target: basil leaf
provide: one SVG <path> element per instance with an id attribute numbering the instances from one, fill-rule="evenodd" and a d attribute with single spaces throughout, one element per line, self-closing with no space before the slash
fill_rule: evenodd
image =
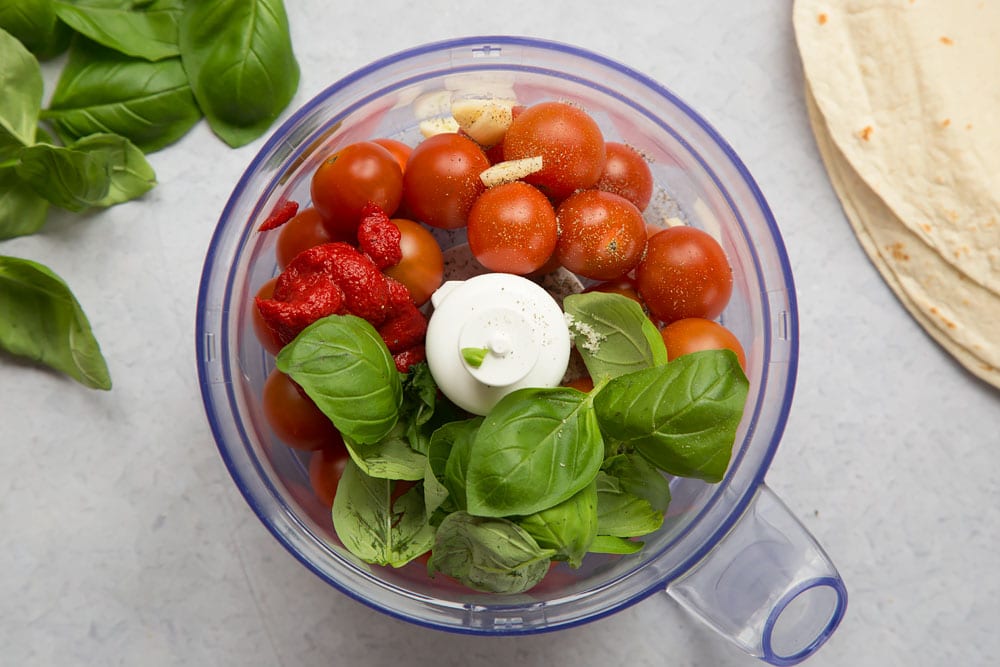
<path id="1" fill-rule="evenodd" d="M 354 442 L 350 437 L 344 436 L 344 442 L 352 459 L 366 474 L 373 477 L 397 480 L 423 480 L 427 460 L 426 456 L 413 450 L 404 437 L 405 428 L 398 421 L 389 434 L 374 444 L 362 444 Z"/>
<path id="2" fill-rule="evenodd" d="M 447 488 L 443 485 L 434 471 L 433 466 L 429 458 L 426 461 L 423 481 L 425 512 L 432 524 L 437 523 L 435 520 L 435 514 L 439 508 L 446 508 L 450 495 Z"/>
<path id="3" fill-rule="evenodd" d="M 109 194 L 111 182 L 111 169 L 106 156 L 47 144 L 37 144 L 22 149 L 18 154 L 19 160 L 15 168 L 18 176 L 39 195 L 56 205 L 69 210 L 78 211 L 93 206 L 98 206 Z"/>
<path id="4" fill-rule="evenodd" d="M 434 542 L 435 529 L 428 523 L 424 509 L 424 501 L 417 487 L 412 488 L 393 502 L 392 493 L 395 481 L 376 478 L 364 474 L 353 461 L 349 461 L 339 482 L 332 509 L 332 519 L 338 538 L 349 551 L 366 562 L 399 567 L 428 551 Z"/>
<path id="5" fill-rule="evenodd" d="M 561 388 L 528 388 L 515 391 L 502 398 L 486 417 L 473 442 L 468 466 L 466 491 L 469 513 L 480 516 L 528 515 L 556 505 L 577 493 L 592 481 L 603 460 L 603 442 L 591 403 L 591 396 L 573 389 Z"/>
<path id="6" fill-rule="evenodd" d="M 665 364 L 667 360 L 666 349 L 661 335 L 637 302 L 619 294 L 596 292 L 568 295 L 564 301 L 564 307 L 575 344 L 595 384 L 623 374 Z"/>
<path id="7" fill-rule="evenodd" d="M 658 530 L 663 524 L 663 513 L 653 509 L 649 502 L 625 491 L 617 479 L 603 472 L 599 472 L 596 478 L 597 510 L 597 534 L 619 537 L 638 537 Z"/>
<path id="8" fill-rule="evenodd" d="M 666 365 L 621 376 L 609 382 L 593 399 L 600 427 L 605 435 L 633 447 L 657 467 L 671 474 L 702 479 L 711 482 L 720 481 L 726 471 L 748 391 L 748 382 L 740 367 L 735 354 L 728 350 L 709 350 L 680 356 Z"/>
<path id="9" fill-rule="evenodd" d="M 68 375 L 88 387 L 108 390 L 112 387 L 109 372 L 98 343 L 92 333 L 87 317 L 65 282 L 49 269 L 35 262 L 11 257 L 0 256 L 0 347 L 13 354 L 39 362 Z"/>
<path id="10" fill-rule="evenodd" d="M 180 26 L 180 50 L 196 99 L 214 132 L 231 146 L 238 147 L 255 139 L 267 130 L 293 98 L 299 82 L 299 67 L 293 53 L 286 14 L 282 0 L 193 0 L 186 3 Z"/>
<path id="11" fill-rule="evenodd" d="M 555 506 L 520 519 L 517 523 L 535 539 L 539 546 L 552 549 L 556 552 L 552 557 L 557 560 L 567 560 L 573 568 L 579 567 L 598 531 L 598 498 L 596 484 L 592 483 L 567 500 Z"/>
<path id="12" fill-rule="evenodd" d="M 433 549 L 428 564 L 428 573 L 441 572 L 476 590 L 497 593 L 520 593 L 528 590 L 538 583 L 548 571 L 550 559 L 555 550 L 541 548 L 527 532 L 511 521 L 501 518 L 482 518 L 460 511 L 448 515 L 438 527 Z"/>
<path id="13" fill-rule="evenodd" d="M 41 59 L 46 60 L 59 54 L 67 48 L 72 32 L 67 26 L 57 20 L 53 0 L 5 0 L 0 5 L 0 28 L 8 32 L 22 43 L 26 49 Z M 4 58 L 0 61 L 7 62 Z"/>
<path id="14" fill-rule="evenodd" d="M 99 133 L 112 133 L 126 137 L 142 151 L 148 153 L 158 150 L 178 140 L 197 123 L 201 116 L 179 57 L 154 62 L 129 57 L 85 39 L 74 40 L 67 63 L 60 76 L 48 108 L 42 112 L 42 117 L 50 122 L 61 139 L 67 144 L 86 136 Z"/>
<path id="15" fill-rule="evenodd" d="M 621 454 L 605 460 L 602 470 L 609 475 L 617 479 L 623 490 L 647 501 L 652 508 L 661 512 L 666 512 L 671 499 L 670 485 L 667 479 L 642 456 L 635 454 Z"/>
<path id="16" fill-rule="evenodd" d="M 56 15 L 73 29 L 98 43 L 127 55 L 154 61 L 179 55 L 178 38 L 178 26 L 183 7 L 183 0 L 156 0 L 139 8 L 131 7 L 119 0 L 74 0 L 70 2 L 57 0 L 54 5 Z"/>
<path id="17" fill-rule="evenodd" d="M 388 435 L 396 424 L 402 399 L 401 381 L 392 357 L 378 333 L 367 321 L 352 315 L 333 315 L 313 322 L 279 353 L 276 359 L 277 368 L 295 380 L 330 419 L 345 438 L 361 444 L 377 443 Z"/>
<path id="18" fill-rule="evenodd" d="M 482 416 L 463 421 L 446 424 L 435 431 L 432 437 L 432 447 L 440 447 L 440 442 L 444 441 L 450 448 L 444 471 L 444 483 L 453 501 L 455 509 L 467 509 L 466 479 L 473 443 L 477 433 L 483 422 Z"/>
<path id="19" fill-rule="evenodd" d="M 412 366 L 403 381 L 403 402 L 400 409 L 400 420 L 407 424 L 405 436 L 411 447 L 416 451 L 426 454 L 432 433 L 441 425 L 459 418 L 459 411 L 448 399 L 440 395 L 436 383 L 431 375 L 426 361 Z"/>
<path id="20" fill-rule="evenodd" d="M 631 540 L 613 536 L 603 535 L 598 535 L 591 544 L 589 551 L 591 553 L 619 554 L 626 555 L 639 552 L 644 546 L 643 542 Z"/>
<path id="21" fill-rule="evenodd" d="M 0 240 L 34 233 L 44 225 L 49 206 L 48 202 L 33 191 L 17 176 L 13 168 L 1 168 L 0 173 Z"/>
<path id="22" fill-rule="evenodd" d="M 72 144 L 71 148 L 98 157 L 107 164 L 110 171 L 110 180 L 108 193 L 97 205 L 109 206 L 131 200 L 140 196 L 156 185 L 155 173 L 140 150 L 125 137 L 112 134 L 95 134 L 81 139 Z"/>
<path id="23" fill-rule="evenodd" d="M 29 146 L 34 142 L 43 91 L 41 69 L 36 58 L 23 46 L 19 40 L 4 30 L 0 30 L 0 92 L 0 150 L 13 144 Z"/>

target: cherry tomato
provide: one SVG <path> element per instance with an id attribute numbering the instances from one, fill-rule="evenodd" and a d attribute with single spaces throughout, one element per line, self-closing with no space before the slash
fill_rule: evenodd
<path id="1" fill-rule="evenodd" d="M 262 404 L 264 416 L 277 436 L 290 447 L 306 450 L 316 450 L 340 435 L 326 416 L 289 376 L 274 369 L 265 382 L 263 390 Z"/>
<path id="2" fill-rule="evenodd" d="M 543 102 L 526 108 L 511 122 L 504 139 L 504 158 L 508 160 L 542 156 L 542 169 L 528 176 L 524 180 L 538 187 L 548 196 L 556 200 L 563 199 L 575 191 L 593 186 L 601 175 L 605 159 L 605 143 L 599 126 L 586 112 L 574 106 L 560 102 Z"/>
<path id="3" fill-rule="evenodd" d="M 560 262 L 567 269 L 584 277 L 599 280 L 609 280 L 619 278 L 633 269 L 641 258 L 647 239 L 644 219 L 635 205 L 622 197 L 611 193 L 591 189 L 577 192 L 562 202 L 557 210 L 560 235 L 556 250 Z"/>
<path id="4" fill-rule="evenodd" d="M 648 239 L 645 256 L 637 267 L 636 282 L 639 294 L 654 319 L 667 323 L 690 317 L 714 319 L 723 311 L 731 296 L 733 280 L 732 270 L 720 244 L 706 232 L 689 226 L 678 226 L 664 229 Z"/>
<path id="5" fill-rule="evenodd" d="M 417 306 L 424 304 L 443 281 L 444 265 L 442 250 L 431 232 L 419 223 L 404 218 L 395 218 L 391 220 L 401 232 L 400 248 L 402 252 L 402 259 L 395 266 L 384 268 L 384 273 L 402 283 L 406 286 Z"/>
<path id="6" fill-rule="evenodd" d="M 668 361 L 688 353 L 706 350 L 725 349 L 732 350 L 737 356 L 741 367 L 745 370 L 746 366 L 746 359 L 744 351 L 737 337 L 722 325 L 714 321 L 701 318 L 685 318 L 673 322 L 661 329 L 661 334 L 667 350 Z"/>
<path id="7" fill-rule="evenodd" d="M 322 216 L 331 235 L 337 238 L 354 237 L 363 207 L 370 202 L 374 202 L 390 216 L 395 212 L 401 200 L 403 179 L 400 167 L 394 156 L 385 148 L 372 142 L 359 142 L 346 146 L 322 162 L 312 177 L 311 192 L 313 204 Z"/>
<path id="8" fill-rule="evenodd" d="M 388 150 L 396 160 L 400 167 L 401 171 L 405 172 L 406 163 L 412 150 L 410 146 L 401 141 L 389 138 L 373 139 L 373 143 L 379 144 Z"/>
<path id="9" fill-rule="evenodd" d="M 279 228 L 275 251 L 279 267 L 283 270 L 299 253 L 311 247 L 336 240 L 348 240 L 346 239 L 336 239 L 331 236 L 319 212 L 312 206 L 301 211 L 288 222 Z"/>
<path id="10" fill-rule="evenodd" d="M 311 485 L 314 492 L 319 501 L 327 508 L 331 508 L 334 500 L 339 482 L 350 457 L 346 447 L 338 433 L 337 437 L 313 453 L 310 458 L 308 472 Z"/>
<path id="11" fill-rule="evenodd" d="M 584 292 L 594 292 L 615 293 L 629 298 L 641 304 L 641 300 L 636 289 L 634 281 L 627 277 L 622 277 L 617 279 L 594 284 L 586 288 Z"/>
<path id="12" fill-rule="evenodd" d="M 433 227 L 448 229 L 455 229 L 465 226 L 469 211 L 475 201 L 486 188 L 478 176 L 491 165 L 484 152 L 474 141 L 455 133 L 442 133 L 428 138 L 414 148 L 407 163 L 404 175 L 404 201 L 407 208 L 417 219 Z"/>
<path id="13" fill-rule="evenodd" d="M 276 356 L 283 346 L 280 340 L 274 332 L 268 327 L 256 306 L 252 304 L 252 322 L 254 333 L 264 349 L 273 356 Z M 267 299 L 272 298 L 277 276 L 265 282 L 259 289 L 256 296 L 263 299 Z"/>
<path id="14" fill-rule="evenodd" d="M 566 382 L 562 386 L 573 388 L 585 393 L 592 391 L 594 387 L 594 383 L 591 377 L 587 376 L 583 376 Z"/>
<path id="15" fill-rule="evenodd" d="M 625 144 L 616 142 L 607 142 L 605 146 L 606 150 L 606 157 L 603 170 L 595 186 L 598 189 L 617 194 L 629 200 L 641 211 L 645 210 L 651 200 L 653 189 L 653 177 L 646 159 L 635 149 Z"/>
<path id="16" fill-rule="evenodd" d="M 488 189 L 476 201 L 469 213 L 467 234 L 470 250 L 480 263 L 489 270 L 523 275 L 531 273 L 543 267 L 553 254 L 559 236 L 555 212 L 550 202 L 537 188 L 518 180 Z"/>

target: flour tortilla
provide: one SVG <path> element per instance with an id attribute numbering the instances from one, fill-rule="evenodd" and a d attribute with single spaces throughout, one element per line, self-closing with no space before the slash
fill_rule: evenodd
<path id="1" fill-rule="evenodd" d="M 1000 386 L 1000 297 L 965 277 L 920 238 L 911 232 L 873 191 L 860 178 L 834 143 L 811 93 L 807 88 L 806 95 L 810 119 L 819 149 L 832 183 L 860 243 L 887 283 L 910 313 L 932 337 L 969 371 L 994 386 Z"/>
<path id="2" fill-rule="evenodd" d="M 995 294 L 1000 294 L 1000 101 L 1000 2 L 977 0 L 796 0 L 793 12 L 795 33 L 807 78 L 833 143 L 860 178 L 906 227 L 960 273 Z"/>

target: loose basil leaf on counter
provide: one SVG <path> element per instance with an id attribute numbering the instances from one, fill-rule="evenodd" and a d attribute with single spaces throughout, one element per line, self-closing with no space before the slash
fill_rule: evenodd
<path id="1" fill-rule="evenodd" d="M 635 541 L 618 537 L 603 535 L 598 535 L 591 544 L 589 551 L 591 553 L 619 554 L 626 555 L 636 553 L 643 548 L 644 543 L 640 541 Z"/>
<path id="2" fill-rule="evenodd" d="M 663 513 L 652 508 L 649 502 L 624 490 L 618 479 L 600 471 L 596 478 L 597 512 L 597 534 L 624 538 L 641 536 L 658 530 L 663 524 Z"/>
<path id="3" fill-rule="evenodd" d="M 631 446 L 661 470 L 675 475 L 698 478 L 710 482 L 719 482 L 725 473 L 748 392 L 748 382 L 740 367 L 735 354 L 728 350 L 709 350 L 681 356 L 665 365 L 624 375 L 612 380 L 599 391 L 593 400 L 600 427 L 605 436 Z"/>
<path id="4" fill-rule="evenodd" d="M 338 537 L 347 549 L 366 562 L 399 567 L 428 551 L 434 542 L 435 530 L 427 521 L 423 500 L 418 487 L 414 487 L 393 502 L 392 495 L 395 481 L 367 476 L 353 461 L 349 461 L 339 482 L 332 509 L 332 520 Z"/>
<path id="5" fill-rule="evenodd" d="M 57 55 L 67 48 L 72 32 L 66 25 L 57 20 L 53 0 L 5 0 L 0 6 L 0 27 L 15 37 L 31 52 L 41 59 L 48 59 Z M 9 62 L 6 58 L 0 57 L 0 62 Z"/>
<path id="6" fill-rule="evenodd" d="M 73 29 L 98 43 L 127 55 L 154 61 L 179 55 L 178 36 L 178 26 L 183 7 L 183 0 L 154 0 L 139 7 L 117 0 L 74 0 L 70 2 L 56 0 L 54 6 L 56 15 Z"/>
<path id="7" fill-rule="evenodd" d="M 582 490 L 567 500 L 555 506 L 523 518 L 517 521 L 518 525 L 530 534 L 540 547 L 552 549 L 556 552 L 552 559 L 569 561 L 570 567 L 578 568 L 598 532 L 598 502 L 597 487 L 595 483 L 590 483 Z"/>
<path id="8" fill-rule="evenodd" d="M 352 459 L 367 475 L 379 478 L 413 481 L 423 479 L 427 462 L 427 457 L 411 448 L 405 437 L 406 427 L 398 421 L 390 433 L 377 442 L 370 444 L 362 444 L 355 442 L 348 436 L 344 436 L 344 442 Z"/>
<path id="9" fill-rule="evenodd" d="M 97 204 L 101 206 L 109 206 L 131 200 L 140 196 L 156 185 L 155 173 L 140 150 L 125 137 L 112 134 L 95 134 L 83 138 L 72 144 L 69 148 L 97 156 L 108 165 L 110 172 L 110 181 L 107 195 Z"/>
<path id="10" fill-rule="evenodd" d="M 291 377 L 330 419 L 344 436 L 359 444 L 377 443 L 388 435 L 397 423 L 402 399 L 402 384 L 395 363 L 384 342 L 370 323 L 353 315 L 330 315 L 311 324 L 281 350 L 276 359 L 277 368 Z"/>
<path id="11" fill-rule="evenodd" d="M 568 295 L 563 302 L 575 344 L 595 384 L 623 374 L 665 364 L 667 360 L 666 349 L 661 335 L 636 301 L 618 294 L 597 292 Z"/>
<path id="12" fill-rule="evenodd" d="M 214 132 L 231 146 L 236 147 L 249 143 L 267 130 L 293 98 L 299 82 L 299 66 L 293 54 L 287 18 L 282 0 L 195 0 L 186 3 L 179 30 L 181 56 L 198 103 Z"/>
<path id="13" fill-rule="evenodd" d="M 604 446 L 589 395 L 573 389 L 560 388 L 529 388 L 517 390 L 503 397 L 486 417 L 472 444 L 468 466 L 466 492 L 469 512 L 474 515 L 495 517 L 532 514 L 553 506 L 576 494 L 592 481 L 603 460 Z"/>
<path id="14" fill-rule="evenodd" d="M 548 571 L 551 557 L 556 554 L 554 550 L 541 548 L 526 531 L 507 519 L 479 517 L 460 511 L 448 515 L 438 527 L 431 556 L 428 562 L 428 573 L 441 572 L 476 590 L 488 592 L 513 594 L 527 591 L 539 582 Z"/>
<path id="15" fill-rule="evenodd" d="M 17 175 L 38 194 L 57 206 L 74 211 L 79 211 L 89 207 L 102 205 L 102 201 L 109 195 L 111 183 L 111 168 L 106 155 L 46 144 L 36 144 L 20 150 L 15 168 Z"/>
<path id="16" fill-rule="evenodd" d="M 0 29 L 0 92 L 0 154 L 8 155 L 10 146 L 29 146 L 34 142 L 41 104 L 43 85 L 41 69 L 36 58 L 13 35 Z"/>
<path id="17" fill-rule="evenodd" d="M 607 459 L 602 466 L 602 470 L 609 475 L 617 479 L 623 490 L 647 501 L 652 508 L 661 512 L 666 512 L 671 499 L 670 485 L 667 479 L 641 455 L 635 454 L 620 454 Z"/>
<path id="18" fill-rule="evenodd" d="M 113 133 L 126 137 L 145 153 L 154 152 L 178 140 L 200 120 L 201 115 L 179 57 L 152 62 L 129 57 L 85 39 L 76 38 L 66 65 L 61 74 L 48 107 L 41 115 L 50 123 L 64 143 L 69 144 L 85 136 L 100 133 Z"/>
<path id="19" fill-rule="evenodd" d="M 0 256 L 0 347 L 15 355 L 25 357 L 67 374 L 85 386 L 106 390 L 111 388 L 111 381 L 107 366 L 84 311 L 64 281 L 49 269 L 38 263 L 19 258 Z"/>
<path id="20" fill-rule="evenodd" d="M 38 195 L 26 185 L 16 174 L 13 167 L 0 168 L 0 240 L 36 233 L 44 225 L 49 207 L 48 201 Z"/>

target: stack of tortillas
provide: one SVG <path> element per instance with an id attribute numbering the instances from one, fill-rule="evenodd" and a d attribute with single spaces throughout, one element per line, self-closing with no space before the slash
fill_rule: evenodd
<path id="1" fill-rule="evenodd" d="M 928 333 L 972 373 L 1000 388 L 1000 1 L 987 0 L 795 0 L 794 27 L 804 67 L 810 119 L 823 160 L 847 216 L 863 248 L 903 304 Z"/>

